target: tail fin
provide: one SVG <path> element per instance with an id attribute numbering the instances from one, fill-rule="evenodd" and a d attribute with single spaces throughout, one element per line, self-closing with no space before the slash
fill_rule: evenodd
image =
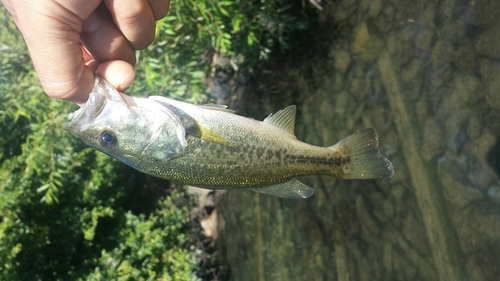
<path id="1" fill-rule="evenodd" d="M 371 128 L 367 128 L 345 138 L 334 146 L 344 151 L 345 155 L 351 158 L 345 169 L 345 174 L 340 178 L 351 179 L 372 179 L 389 178 L 394 175 L 394 169 L 392 164 L 390 161 L 380 154 L 379 147 L 378 135 L 375 129 Z"/>

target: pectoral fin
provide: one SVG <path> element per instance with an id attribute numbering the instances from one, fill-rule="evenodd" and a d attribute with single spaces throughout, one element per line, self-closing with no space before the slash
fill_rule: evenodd
<path id="1" fill-rule="evenodd" d="M 278 197 L 283 198 L 296 198 L 294 199 L 308 198 L 314 194 L 314 189 L 302 183 L 296 179 L 293 179 L 286 182 L 273 185 L 270 186 L 251 188 L 252 192 L 253 191 Z"/>
<path id="2" fill-rule="evenodd" d="M 201 133 L 199 135 L 195 135 L 203 140 L 211 142 L 220 144 L 225 145 L 229 144 L 229 141 L 225 138 L 216 132 L 207 128 L 202 126 L 198 126 L 198 131 L 196 131 Z"/>

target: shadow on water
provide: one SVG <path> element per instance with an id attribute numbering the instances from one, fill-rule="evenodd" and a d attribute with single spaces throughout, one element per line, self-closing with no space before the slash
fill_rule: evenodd
<path id="1" fill-rule="evenodd" d="M 365 181 L 345 181 L 322 176 L 304 178 L 304 182 L 317 190 L 313 198 L 305 200 L 286 200 L 244 191 L 228 191 L 218 203 L 219 219 L 226 224 L 219 234 L 218 249 L 229 267 L 228 278 L 234 280 L 500 280 L 500 189 L 499 174 L 500 96 L 500 1 L 367 1 L 339 0 L 327 4 L 324 11 L 318 13 L 318 24 L 306 48 L 266 66 L 251 84 L 258 85 L 235 98 L 234 107 L 241 113 L 261 119 L 270 113 L 291 104 L 298 106 L 296 134 L 299 139 L 315 145 L 327 146 L 360 129 L 373 126 L 379 133 L 382 153 L 393 162 L 397 174 L 389 180 Z"/>

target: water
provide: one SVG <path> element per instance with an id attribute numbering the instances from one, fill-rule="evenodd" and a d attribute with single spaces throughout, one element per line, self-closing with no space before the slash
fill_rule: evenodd
<path id="1" fill-rule="evenodd" d="M 220 231 L 217 249 L 229 267 L 228 277 L 235 280 L 500 280 L 500 141 L 500 5 L 500 1 L 424 1 L 334 0 L 319 14 L 320 20 L 309 55 L 314 54 L 314 60 L 282 61 L 261 75 L 256 95 L 238 96 L 237 102 L 244 106 L 240 111 L 259 119 L 293 102 L 298 108 L 296 134 L 299 139 L 317 145 L 330 145 L 358 130 L 368 127 L 376 128 L 380 137 L 381 150 L 394 164 L 395 176 L 388 180 L 364 181 L 346 181 L 324 176 L 304 178 L 304 182 L 314 187 L 317 193 L 308 200 L 287 200 L 245 191 L 229 191 L 218 204 L 219 225 L 225 225 Z"/>

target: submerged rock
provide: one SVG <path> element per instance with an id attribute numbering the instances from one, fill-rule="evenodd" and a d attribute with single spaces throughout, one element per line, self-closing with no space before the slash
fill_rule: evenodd
<path id="1" fill-rule="evenodd" d="M 352 50 L 354 54 L 357 54 L 359 59 L 364 62 L 374 62 L 378 57 L 384 47 L 385 43 L 382 39 L 370 33 L 367 23 L 362 22 L 358 27 L 353 44 Z"/>

